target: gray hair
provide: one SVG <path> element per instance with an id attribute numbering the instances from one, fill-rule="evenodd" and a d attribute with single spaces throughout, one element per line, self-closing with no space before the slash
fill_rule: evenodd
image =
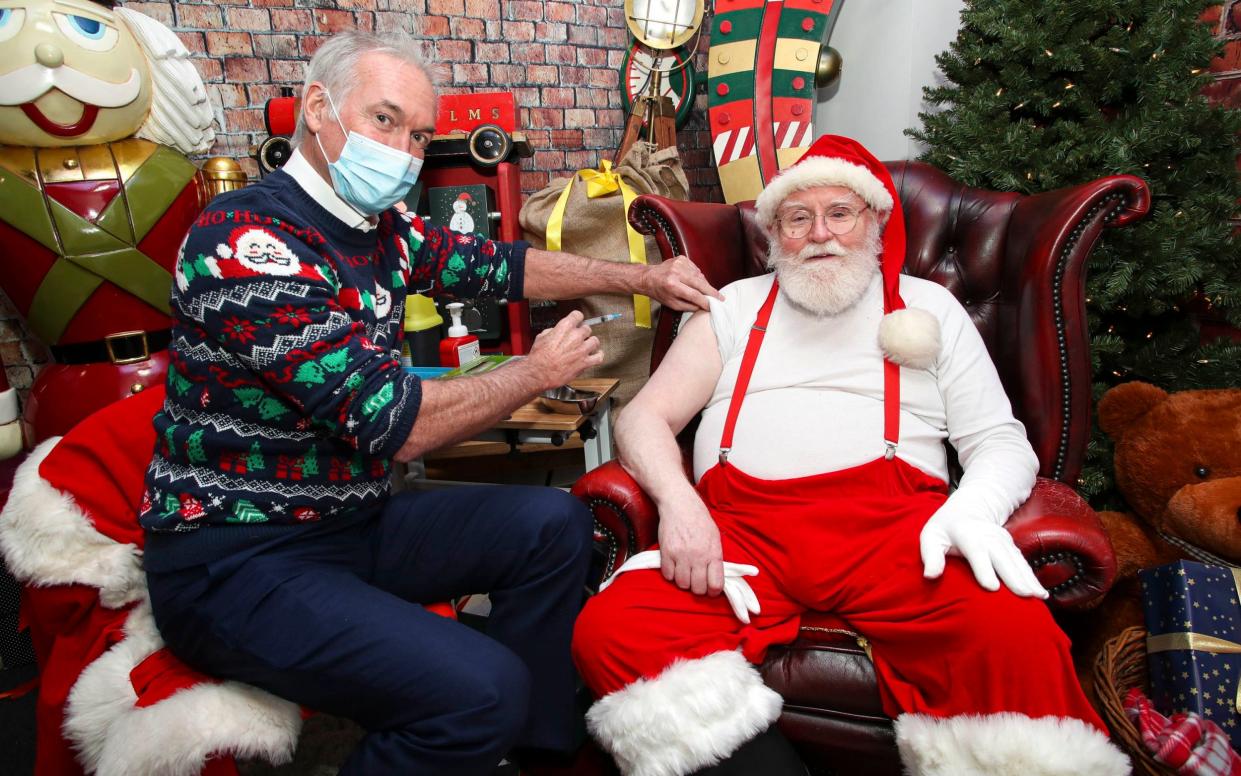
<path id="1" fill-rule="evenodd" d="M 429 79 L 434 97 L 438 98 L 439 77 L 422 43 L 402 33 L 373 33 L 355 30 L 338 33 L 316 51 L 308 65 L 301 95 L 303 102 L 312 83 L 319 82 L 326 87 L 334 104 L 338 107 L 344 103 L 356 84 L 355 69 L 361 58 L 368 53 L 382 53 L 402 60 L 418 68 Z M 291 143 L 296 148 L 306 139 L 307 131 L 303 114 L 299 112 Z"/>

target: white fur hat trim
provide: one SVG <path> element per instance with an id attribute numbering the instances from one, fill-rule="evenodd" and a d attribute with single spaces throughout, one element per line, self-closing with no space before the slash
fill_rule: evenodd
<path id="1" fill-rule="evenodd" d="M 889 212 L 894 208 L 893 198 L 885 186 L 876 176 L 863 166 L 834 157 L 813 156 L 805 159 L 778 174 L 760 194 L 756 201 L 757 218 L 762 226 L 769 228 L 774 224 L 776 211 L 782 202 L 791 194 L 822 186 L 839 185 L 852 190 L 876 211 Z"/>
<path id="2" fill-rule="evenodd" d="M 929 311 L 913 308 L 906 308 L 884 315 L 879 328 L 879 344 L 886 356 L 896 364 L 916 369 L 925 369 L 934 363 L 940 352 L 941 342 L 939 321 Z"/>

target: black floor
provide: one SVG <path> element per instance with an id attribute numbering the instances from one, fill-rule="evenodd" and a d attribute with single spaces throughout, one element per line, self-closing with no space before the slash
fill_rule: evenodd
<path id="1" fill-rule="evenodd" d="M 36 690 L 19 697 L 10 699 L 0 699 L 0 776 L 31 776 L 34 768 L 35 708 Z M 33 664 L 0 671 L 0 692 L 6 692 L 22 685 L 33 679 L 36 673 L 35 666 Z"/>

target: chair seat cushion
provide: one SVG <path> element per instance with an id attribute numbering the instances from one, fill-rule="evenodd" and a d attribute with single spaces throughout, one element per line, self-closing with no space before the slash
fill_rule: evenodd
<path id="1" fill-rule="evenodd" d="M 761 670 L 767 684 L 784 696 L 786 708 L 794 707 L 835 716 L 885 724 L 890 723 L 880 703 L 873 666 L 859 640 L 859 635 L 837 616 L 820 612 L 809 612 L 804 617 L 798 637 L 791 645 L 771 649 Z"/>

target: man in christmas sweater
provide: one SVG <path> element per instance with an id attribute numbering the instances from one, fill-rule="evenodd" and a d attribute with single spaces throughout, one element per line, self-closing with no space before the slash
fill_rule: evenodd
<path id="1" fill-rule="evenodd" d="M 155 420 L 158 442 L 147 475 L 140 520 L 146 532 L 144 560 L 156 624 L 170 649 L 188 664 L 212 676 L 246 682 L 309 708 L 351 718 L 369 731 L 342 768 L 347 774 L 487 774 L 510 748 L 563 749 L 571 744 L 574 678 L 568 645 L 587 569 L 592 520 L 577 500 L 555 489 L 483 487 L 388 495 L 390 460 L 405 461 L 483 430 L 546 388 L 562 385 L 601 359 L 598 343 L 576 312 L 537 337 L 526 359 L 477 377 L 425 383 L 399 369 L 404 299 L 409 291 L 456 297 L 569 298 L 588 293 L 648 294 L 677 309 L 703 308 L 714 290 L 684 258 L 655 267 L 597 262 L 454 233 L 393 209 L 414 183 L 435 124 L 436 96 L 427 68 L 409 40 L 346 32 L 321 46 L 309 66 L 293 154 L 286 166 L 256 185 L 218 197 L 199 217 L 183 243 L 172 299 L 174 323 L 167 401 Z M 492 593 L 488 636 L 428 612 L 420 605 L 474 592 Z"/>
<path id="2" fill-rule="evenodd" d="M 783 704 L 754 669 L 771 645 L 794 641 L 803 611 L 836 611 L 870 642 L 884 710 L 896 720 L 896 736 L 908 774 L 927 776 L 1125 774 L 1129 766 L 1077 685 L 1066 639 L 1041 601 L 1048 596 L 1002 526 L 1030 493 L 1039 466 L 976 328 L 952 294 L 938 284 L 899 274 L 905 255 L 904 217 L 887 169 L 852 139 L 825 135 L 767 187 L 756 202 L 757 220 L 769 237 L 772 272 L 722 288 L 724 299 L 688 320 L 658 370 L 626 410 L 616 433 L 623 463 L 660 509 L 659 549 L 634 556 L 586 606 L 576 627 L 572 652 L 584 679 L 600 699 L 587 714 L 591 730 L 628 776 L 679 776 L 683 774 L 804 774 L 804 768 L 773 725 Z M 691 481 L 684 473 L 675 436 L 700 410 Z M 949 495 L 945 440 L 953 445 L 965 470 L 958 487 Z"/>

